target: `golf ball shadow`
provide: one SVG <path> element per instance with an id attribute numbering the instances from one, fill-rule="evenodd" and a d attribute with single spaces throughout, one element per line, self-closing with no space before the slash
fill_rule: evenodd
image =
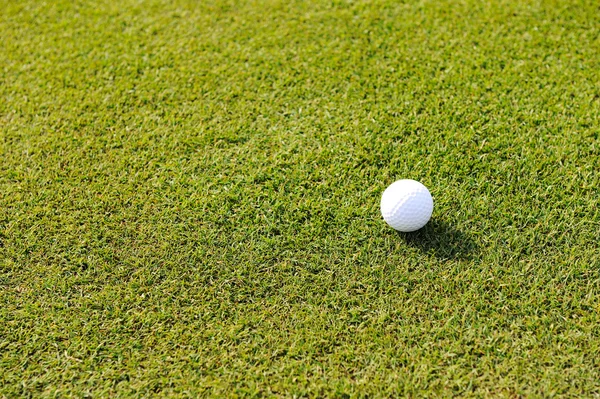
<path id="1" fill-rule="evenodd" d="M 469 259 L 480 250 L 478 245 L 467 233 L 456 228 L 442 220 L 436 219 L 432 219 L 429 223 L 422 228 L 414 232 L 405 233 L 397 231 L 397 235 L 401 237 L 408 245 L 418 248 L 424 252 L 432 254 L 440 259 L 461 259 L 465 260 Z"/>

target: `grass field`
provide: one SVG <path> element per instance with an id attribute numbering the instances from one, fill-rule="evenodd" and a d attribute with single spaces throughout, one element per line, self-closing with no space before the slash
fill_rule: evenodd
<path id="1" fill-rule="evenodd" d="M 305 1 L 77 0 L 28 1 L 2 0 L 0 20 L 0 397 L 392 397 L 600 397 L 600 9 L 596 1 L 446 1 Z M 387 227 L 378 213 L 382 190 L 399 178 L 418 179 L 430 188 L 436 205 L 431 223 L 418 233 L 402 235 Z"/>

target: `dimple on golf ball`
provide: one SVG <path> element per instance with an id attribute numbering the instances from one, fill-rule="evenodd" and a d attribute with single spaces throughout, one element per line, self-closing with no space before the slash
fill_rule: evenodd
<path id="1" fill-rule="evenodd" d="M 403 232 L 410 232 L 415 231 L 423 227 L 430 220 L 433 210 L 433 199 L 428 189 L 422 184 L 414 180 L 406 179 L 395 181 L 386 189 L 382 195 L 380 207 L 382 216 L 386 223 L 396 230 Z"/>

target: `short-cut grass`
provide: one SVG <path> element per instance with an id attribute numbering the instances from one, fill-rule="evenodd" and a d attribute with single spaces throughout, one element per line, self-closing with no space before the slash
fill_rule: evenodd
<path id="1" fill-rule="evenodd" d="M 597 1 L 555 0 L 296 1 L 88 0 L 4 0 L 0 18 L 0 397 L 399 397 L 583 397 L 600 396 L 600 12 Z M 434 215 L 428 227 L 414 234 L 395 233 L 379 216 L 379 199 L 386 186 L 400 178 L 418 179 L 430 188 L 435 201 Z"/>

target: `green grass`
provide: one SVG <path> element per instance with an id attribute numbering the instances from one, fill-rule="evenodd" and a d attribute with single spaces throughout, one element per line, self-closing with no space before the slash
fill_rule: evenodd
<path id="1" fill-rule="evenodd" d="M 3 1 L 0 17 L 0 397 L 254 397 L 265 396 L 298 397 L 599 397 L 600 391 L 600 10 L 596 1 L 336 1 L 66 1 Z M 385 187 L 400 177 L 420 180 L 431 189 L 436 205 L 431 223 L 419 233 L 402 235 L 386 227 L 379 214 L 379 199 Z"/>

